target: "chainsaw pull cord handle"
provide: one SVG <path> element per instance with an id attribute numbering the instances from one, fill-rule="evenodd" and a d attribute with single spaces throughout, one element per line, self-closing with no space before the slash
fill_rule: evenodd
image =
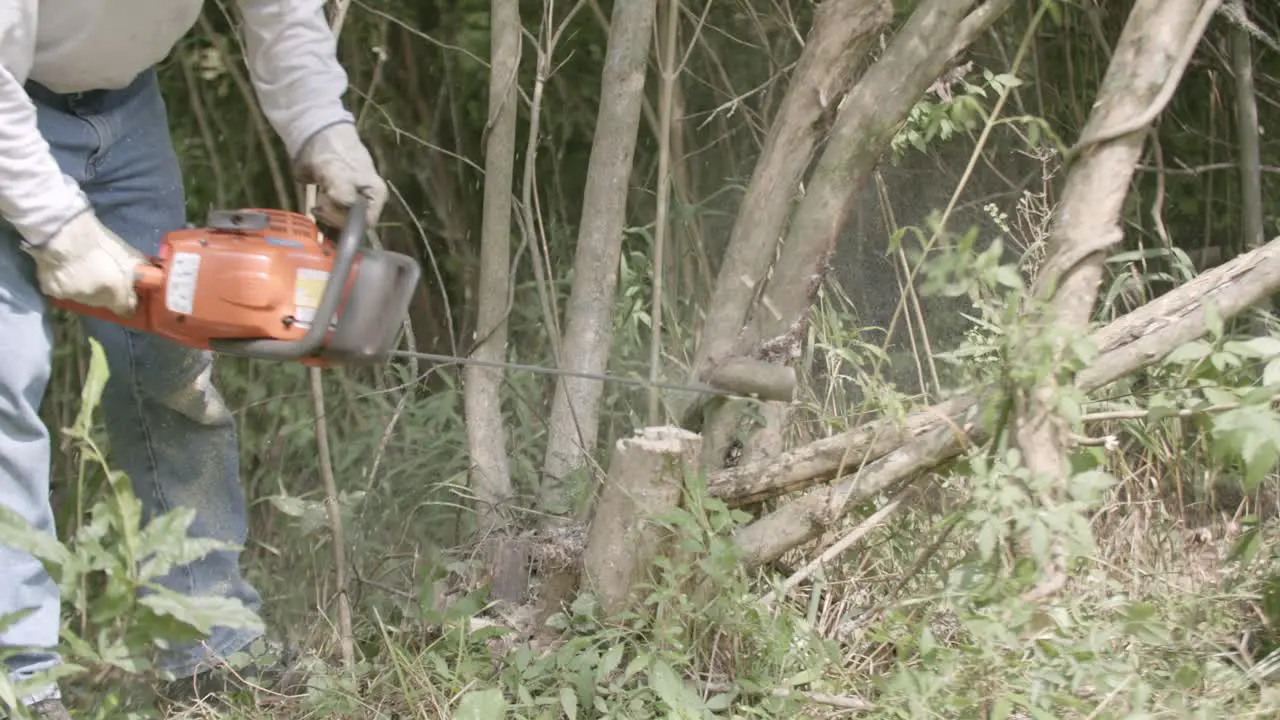
<path id="1" fill-rule="evenodd" d="M 368 199 L 358 193 L 356 200 L 349 209 L 346 223 L 339 236 L 334 262 L 310 327 L 305 335 L 297 341 L 266 339 L 236 340 L 210 340 L 210 347 L 214 352 L 271 360 L 294 360 L 313 355 L 319 350 L 327 334 L 348 279 L 362 238 L 366 229 Z"/>

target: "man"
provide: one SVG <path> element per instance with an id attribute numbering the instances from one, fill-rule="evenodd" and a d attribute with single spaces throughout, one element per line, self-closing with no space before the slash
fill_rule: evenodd
<path id="1" fill-rule="evenodd" d="M 154 68 L 197 20 L 203 0 L 0 0 L 0 339 L 0 502 L 43 532 L 55 532 L 49 500 L 50 436 L 37 414 L 50 376 L 51 350 L 48 295 L 129 313 L 136 307 L 132 270 L 144 255 L 155 253 L 163 233 L 185 225 L 183 180 L 172 146 Z M 210 380 L 211 356 L 86 318 L 87 331 L 102 344 L 112 373 L 101 404 L 113 449 L 112 464 L 128 473 L 148 517 L 182 506 L 197 511 L 190 533 L 244 546 L 247 513 L 238 477 L 237 428 Z M 338 227 L 359 192 L 369 198 L 369 222 L 377 221 L 387 191 L 342 102 L 347 83 L 320 0 L 238 0 L 249 73 L 263 111 L 286 148 L 297 179 L 319 185 L 319 217 Z M 7 667 L 11 679 L 23 679 L 57 664 L 60 597 L 39 562 L 19 550 L 0 546 L 0 616 L 29 608 L 31 615 L 0 633 L 0 647 L 25 649 Z M 250 657 L 259 669 L 277 667 L 269 645 L 255 635 L 220 627 L 204 643 L 170 652 L 162 665 L 179 686 L 198 687 L 215 678 L 209 658 Z M 260 596 L 240 575 L 238 553 L 218 553 L 171 572 L 164 585 L 186 594 L 221 594 L 258 609 Z M 56 684 L 23 699 L 39 718 L 67 718 Z"/>

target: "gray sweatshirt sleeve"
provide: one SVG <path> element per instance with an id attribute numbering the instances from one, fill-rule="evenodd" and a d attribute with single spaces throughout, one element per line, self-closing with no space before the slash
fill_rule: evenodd
<path id="1" fill-rule="evenodd" d="M 88 200 L 76 182 L 62 173 L 51 153 L 51 148 L 38 130 L 35 106 L 23 88 L 34 57 L 38 0 L 0 0 L 0 179 L 0 216 L 12 224 L 29 244 L 43 244 L 72 218 L 89 207 Z"/>
<path id="2" fill-rule="evenodd" d="M 323 13 L 324 0 L 236 0 L 244 20 L 244 39 L 249 73 L 264 114 L 285 145 L 290 159 L 295 159 L 304 143 L 316 132 L 330 125 L 355 120 L 341 101 L 349 80 L 336 55 L 336 41 Z"/>

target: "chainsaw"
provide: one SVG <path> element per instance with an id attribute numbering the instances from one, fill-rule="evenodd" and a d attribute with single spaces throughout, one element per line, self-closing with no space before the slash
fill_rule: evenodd
<path id="1" fill-rule="evenodd" d="M 205 226 L 172 231 L 163 236 L 157 254 L 135 270 L 136 311 L 126 317 L 101 308 L 58 299 L 50 301 L 59 308 L 163 337 L 188 347 L 250 358 L 296 362 L 313 367 L 377 362 L 389 355 L 422 271 L 414 259 L 399 253 L 360 247 L 366 224 L 365 199 L 357 200 L 336 240 L 303 214 L 273 209 L 216 210 L 209 213 Z"/>

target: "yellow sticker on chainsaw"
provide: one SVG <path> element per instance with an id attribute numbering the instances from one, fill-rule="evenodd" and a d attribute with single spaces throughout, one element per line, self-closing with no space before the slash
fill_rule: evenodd
<path id="1" fill-rule="evenodd" d="M 295 281 L 295 320 L 302 325 L 310 325 L 321 300 L 329 274 L 325 271 L 305 268 L 297 270 Z"/>

